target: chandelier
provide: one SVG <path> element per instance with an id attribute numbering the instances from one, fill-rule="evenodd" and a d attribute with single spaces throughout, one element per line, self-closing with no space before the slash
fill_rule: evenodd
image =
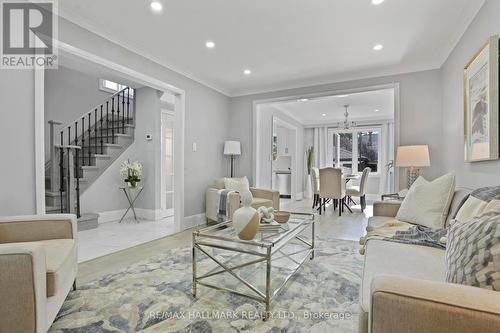
<path id="1" fill-rule="evenodd" d="M 338 128 L 346 130 L 351 128 L 352 127 L 356 127 L 356 123 L 353 121 L 348 121 L 349 113 L 348 111 L 349 105 L 344 105 L 345 110 L 344 114 L 345 120 L 342 122 L 338 122 Z"/>

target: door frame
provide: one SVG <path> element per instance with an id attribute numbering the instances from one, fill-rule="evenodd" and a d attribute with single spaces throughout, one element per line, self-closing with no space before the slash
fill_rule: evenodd
<path id="1" fill-rule="evenodd" d="M 353 88 L 328 90 L 301 94 L 297 93 L 293 95 L 287 95 L 265 99 L 255 100 L 252 103 L 252 121 L 253 125 L 252 132 L 252 166 L 253 164 L 252 176 L 255 184 L 256 183 L 259 175 L 259 148 L 257 143 L 257 138 L 261 135 L 259 127 L 259 106 L 263 104 L 267 104 L 275 102 L 280 102 L 293 100 L 297 100 L 303 98 L 311 98 L 338 95 L 350 94 L 387 89 L 394 89 L 394 156 L 396 156 L 396 150 L 400 143 L 400 112 L 401 108 L 400 101 L 400 82 L 394 82 L 387 84 L 383 84 Z M 399 168 L 394 168 L 394 185 L 395 189 L 399 189 L 400 179 L 400 172 Z"/>
<path id="2" fill-rule="evenodd" d="M 184 230 L 184 153 L 185 131 L 185 91 L 166 82 L 142 73 L 113 61 L 55 39 L 54 46 L 58 49 L 59 54 L 74 59 L 84 59 L 98 65 L 103 66 L 117 73 L 122 77 L 155 89 L 175 95 L 175 101 L 174 106 L 175 114 L 174 134 L 178 133 L 174 140 L 174 184 L 176 191 L 174 195 L 174 228 L 176 232 Z M 44 133 L 45 129 L 44 104 L 44 68 L 39 68 L 34 71 L 35 101 L 35 170 L 37 170 L 35 175 L 36 189 L 36 212 L 39 214 L 45 214 L 45 188 Z"/>
<path id="3" fill-rule="evenodd" d="M 301 200 L 303 197 L 303 192 L 301 193 L 298 192 L 298 172 L 299 168 L 298 167 L 299 163 L 298 148 L 299 141 L 298 138 L 298 134 L 299 128 L 289 122 L 278 116 L 272 116 L 273 124 L 271 127 L 271 132 L 274 126 L 274 120 L 276 119 L 278 123 L 279 123 L 289 130 L 293 131 L 294 133 L 295 148 L 293 152 L 293 157 L 291 161 L 292 170 L 291 175 L 291 200 Z M 271 163 L 271 185 L 273 184 L 272 180 L 273 176 L 272 171 L 272 160 Z M 273 133 L 271 133 L 271 138 L 273 137 Z"/>

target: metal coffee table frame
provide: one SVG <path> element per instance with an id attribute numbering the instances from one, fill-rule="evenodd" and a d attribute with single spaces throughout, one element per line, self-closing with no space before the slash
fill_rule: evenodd
<path id="1" fill-rule="evenodd" d="M 193 297 L 197 296 L 197 285 L 228 292 L 255 300 L 265 304 L 266 315 L 265 320 L 268 316 L 271 302 L 279 293 L 289 280 L 299 269 L 308 257 L 312 260 L 314 256 L 314 244 L 316 215 L 307 213 L 292 213 L 291 218 L 299 217 L 302 221 L 295 227 L 281 233 L 275 240 L 253 240 L 249 241 L 241 240 L 237 237 L 226 237 L 212 233 L 218 229 L 222 230 L 232 226 L 232 221 L 217 224 L 193 232 L 192 239 L 192 268 L 193 272 L 192 289 Z M 273 291 L 271 289 L 271 266 L 272 260 L 282 259 L 286 257 L 291 260 L 297 265 L 293 271 L 285 277 L 280 286 Z M 266 262 L 265 290 L 261 291 L 254 285 L 239 275 L 235 271 L 241 268 L 256 264 Z M 229 273 L 249 289 L 253 293 L 247 293 L 201 281 L 207 278 L 224 273 Z M 224 263 L 208 252 L 206 248 L 213 248 L 248 255 L 256 258 L 231 267 L 229 263 L 234 256 Z M 197 276 L 197 251 L 205 255 L 218 265 L 202 276 Z M 280 250 L 293 240 L 297 240 L 306 247 L 296 252 L 286 254 Z M 304 239 L 301 235 L 307 228 L 311 228 L 311 241 Z M 304 257 L 299 260 L 290 257 L 304 252 Z M 276 259 L 275 254 L 282 255 Z M 275 237 L 278 232 L 270 235 Z M 235 245 L 230 247 L 227 243 Z M 241 245 L 245 245 L 243 250 Z M 255 250 L 250 249 L 255 246 Z"/>

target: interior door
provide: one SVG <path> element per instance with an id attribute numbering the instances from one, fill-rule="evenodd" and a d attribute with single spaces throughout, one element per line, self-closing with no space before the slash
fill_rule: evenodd
<path id="1" fill-rule="evenodd" d="M 162 111 L 161 125 L 162 139 L 162 170 L 161 203 L 162 216 L 163 218 L 173 216 L 174 214 L 174 171 L 174 154 L 173 156 L 174 148 L 174 114 L 166 111 Z"/>

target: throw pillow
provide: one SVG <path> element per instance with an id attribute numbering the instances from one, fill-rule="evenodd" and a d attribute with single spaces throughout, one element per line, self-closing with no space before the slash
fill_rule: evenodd
<path id="1" fill-rule="evenodd" d="M 455 222 L 464 222 L 470 219 L 475 216 L 480 215 L 484 210 L 488 203 L 487 202 L 472 196 L 469 196 L 458 212 L 455 218 Z"/>
<path id="2" fill-rule="evenodd" d="M 426 181 L 423 177 L 419 177 L 411 187 L 401 205 L 396 217 L 398 220 L 410 223 L 424 226 L 435 229 L 439 229 L 444 228 L 446 219 L 453 196 L 455 185 L 455 176 L 452 174 L 447 174 L 438 178 L 431 182 Z"/>
<path id="3" fill-rule="evenodd" d="M 500 200 L 493 200 L 489 202 L 484 209 L 483 212 L 484 213 L 488 212 L 492 210 L 499 210 L 500 208 Z"/>
<path id="4" fill-rule="evenodd" d="M 225 189 L 225 182 L 224 178 L 219 178 L 215 180 L 214 184 L 214 188 L 219 189 Z"/>
<path id="5" fill-rule="evenodd" d="M 491 210 L 462 223 L 457 223 L 451 226 L 448 235 L 448 241 L 445 254 L 446 266 L 446 281 L 449 282 L 473 286 L 500 291 L 500 272 L 498 268 L 500 265 L 500 208 L 498 206 Z"/>
<path id="6" fill-rule="evenodd" d="M 225 189 L 235 191 L 242 193 L 242 192 L 249 191 L 249 182 L 246 176 L 239 178 L 224 178 L 225 188 Z"/>

